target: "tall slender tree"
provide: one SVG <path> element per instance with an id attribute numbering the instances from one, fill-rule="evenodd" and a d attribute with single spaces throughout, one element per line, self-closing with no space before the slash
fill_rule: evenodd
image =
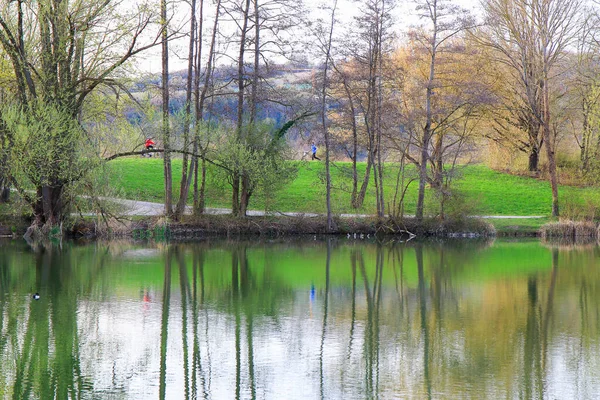
<path id="1" fill-rule="evenodd" d="M 425 0 L 416 5 L 420 18 L 426 22 L 424 27 L 415 32 L 417 39 L 425 48 L 429 57 L 427 76 L 425 86 L 424 122 L 420 139 L 420 156 L 417 165 L 419 172 L 419 183 L 416 210 L 416 218 L 421 221 L 424 216 L 425 187 L 428 180 L 427 168 L 430 158 L 430 147 L 432 138 L 435 133 L 434 106 L 434 99 L 437 82 L 438 57 L 440 53 L 444 51 L 444 47 L 456 35 L 470 26 L 471 21 L 465 11 L 448 0 Z M 438 137 L 438 146 L 442 145 L 443 137 Z"/>
<path id="2" fill-rule="evenodd" d="M 195 102 L 195 118 L 197 122 L 195 131 L 194 142 L 194 152 L 196 155 L 200 151 L 202 162 L 200 172 L 200 186 L 198 186 L 199 170 L 198 157 L 194 157 L 194 214 L 204 213 L 205 201 L 206 171 L 206 159 L 205 155 L 208 145 L 201 146 L 201 129 L 204 118 L 204 114 L 205 102 L 209 93 L 209 89 L 213 86 L 212 82 L 215 56 L 216 52 L 218 29 L 221 11 L 221 0 L 217 0 L 215 8 L 215 17 L 211 34 L 211 40 L 207 60 L 202 89 L 200 91 L 200 85 L 201 51 L 196 51 L 196 77 L 195 85 L 196 89 Z M 198 43 L 198 47 L 202 45 Z"/>
<path id="3" fill-rule="evenodd" d="M 173 209 L 172 205 L 173 201 L 172 180 L 171 149 L 170 117 L 169 108 L 169 56 L 168 58 L 169 46 L 167 8 L 167 4 L 166 0 L 161 0 L 160 6 L 161 20 L 161 43 L 162 55 L 161 53 L 162 69 L 161 89 L 162 97 L 162 138 L 164 150 L 163 164 L 164 170 L 165 194 L 165 214 L 170 218 L 173 214 Z"/>
<path id="4" fill-rule="evenodd" d="M 353 163 L 353 181 L 352 204 L 356 209 L 362 207 L 370 181 L 374 179 L 378 216 L 383 217 L 385 210 L 383 177 L 385 151 L 382 140 L 386 128 L 383 111 L 385 100 L 384 88 L 386 79 L 384 68 L 385 60 L 391 50 L 391 45 L 394 38 L 392 12 L 395 6 L 395 0 L 369 0 L 357 2 L 359 13 L 354 19 L 355 23 L 339 51 L 346 60 L 343 65 L 334 66 L 343 87 L 345 100 L 352 111 L 350 118 L 355 119 L 351 123 L 354 143 L 351 157 L 356 160 L 359 152 L 358 143 L 364 143 L 367 156 L 367 165 L 359 190 L 358 187 L 358 173 Z M 360 131 L 364 132 L 364 138 L 358 138 Z M 356 125 L 359 120 L 360 127 Z"/>
<path id="5" fill-rule="evenodd" d="M 188 62 L 186 82 L 186 97 L 184 113 L 183 142 L 184 153 L 182 163 L 182 172 L 179 198 L 175 212 L 175 218 L 180 220 L 184 213 L 191 181 L 188 177 L 194 169 L 188 170 L 188 155 L 190 140 L 190 127 L 193 123 L 192 118 L 192 95 L 194 87 L 193 85 L 194 81 L 193 77 L 196 58 L 195 51 L 200 51 L 202 44 L 201 38 L 197 40 L 196 33 L 200 34 L 201 26 L 199 30 L 196 15 L 196 0 L 192 0 L 190 4 L 190 10 L 191 16 L 190 21 L 188 55 Z M 200 19 L 202 22 L 202 12 L 200 12 Z M 201 0 L 201 11 L 203 1 Z"/>
<path id="6" fill-rule="evenodd" d="M 328 33 L 327 40 L 325 44 L 325 55 L 321 96 L 321 122 L 325 140 L 326 153 L 325 157 L 326 181 L 326 195 L 327 217 L 327 230 L 330 232 L 336 228 L 334 223 L 331 202 L 331 185 L 330 156 L 330 136 L 328 124 L 327 111 L 328 98 L 327 93 L 329 78 L 328 73 L 332 63 L 331 58 L 331 53 L 334 29 L 335 25 L 335 15 L 337 7 L 337 0 L 334 0 L 331 10 L 331 18 Z"/>

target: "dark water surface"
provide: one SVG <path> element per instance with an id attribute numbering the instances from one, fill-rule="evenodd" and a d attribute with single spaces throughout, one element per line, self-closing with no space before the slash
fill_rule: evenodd
<path id="1" fill-rule="evenodd" d="M 343 239 L 330 241 L 238 242 L 215 241 L 189 244 L 166 244 L 115 242 L 86 245 L 66 244 L 33 248 L 20 242 L 0 242 L 0 398 L 5 399 L 370 399 L 600 399 L 600 247 L 594 245 L 574 247 L 551 246 L 535 241 L 513 241 L 383 244 Z"/>

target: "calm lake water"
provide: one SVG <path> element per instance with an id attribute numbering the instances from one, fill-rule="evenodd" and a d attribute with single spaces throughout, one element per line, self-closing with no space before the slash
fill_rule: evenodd
<path id="1" fill-rule="evenodd" d="M 385 244 L 341 238 L 336 240 L 253 242 L 216 241 L 180 244 L 112 242 L 87 245 L 65 244 L 33 248 L 21 242 L 0 242 L 0 398 L 5 399 L 337 399 L 597 399 L 600 392 L 600 247 L 593 245 L 573 247 L 544 245 L 538 241 L 472 241 Z"/>

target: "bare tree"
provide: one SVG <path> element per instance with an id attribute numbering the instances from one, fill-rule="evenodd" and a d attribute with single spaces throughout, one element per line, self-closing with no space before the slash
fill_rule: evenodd
<path id="1" fill-rule="evenodd" d="M 186 85 L 186 97 L 184 113 L 183 140 L 183 149 L 186 151 L 183 156 L 182 165 L 182 172 L 179 199 L 175 211 L 175 218 L 180 220 L 184 213 L 191 181 L 188 177 L 192 175 L 193 167 L 193 161 L 189 172 L 188 169 L 188 158 L 190 127 L 192 123 L 192 102 L 194 65 L 196 60 L 195 51 L 201 52 L 202 40 L 203 1 L 201 0 L 200 7 L 200 28 L 198 25 L 196 15 L 196 0 L 192 0 L 190 4 L 190 10 L 191 16 L 190 21 L 188 55 L 188 63 Z M 200 38 L 196 38 L 197 33 Z"/>
<path id="2" fill-rule="evenodd" d="M 200 50 L 201 44 L 198 40 L 196 55 L 195 84 L 196 89 L 195 104 L 195 113 L 196 125 L 194 141 L 194 153 L 197 154 L 200 149 L 202 163 L 200 177 L 201 175 L 200 186 L 198 188 L 198 157 L 193 158 L 194 174 L 194 213 L 198 214 L 204 212 L 205 204 L 206 170 L 206 159 L 205 155 L 208 147 L 208 141 L 203 147 L 201 144 L 201 136 L 200 131 L 204 117 L 205 102 L 209 93 L 209 89 L 213 86 L 212 82 L 217 41 L 218 29 L 221 12 L 221 0 L 217 0 L 215 8 L 215 17 L 212 29 L 210 45 L 206 67 L 204 73 L 204 80 L 202 90 L 200 90 L 200 80 L 201 52 Z"/>
<path id="3" fill-rule="evenodd" d="M 446 0 L 426 0 L 418 4 L 417 9 L 422 19 L 427 21 L 428 26 L 424 29 L 415 32 L 415 37 L 427 51 L 429 60 L 428 65 L 428 73 L 425 85 L 425 119 L 420 140 L 420 147 L 421 153 L 417 164 L 419 171 L 419 184 L 416 211 L 416 218 L 422 221 L 424 213 L 425 187 L 428 179 L 427 167 L 430 156 L 429 149 L 433 135 L 437 132 L 434 128 L 434 115 L 433 102 L 437 85 L 438 55 L 451 47 L 451 39 L 469 27 L 472 23 L 466 11 Z M 436 146 L 441 146 L 443 137 L 439 137 Z"/>
<path id="4" fill-rule="evenodd" d="M 327 231 L 332 232 L 335 228 L 335 224 L 333 220 L 333 215 L 331 205 L 331 184 L 330 161 L 330 137 L 327 118 L 327 90 L 329 77 L 328 76 L 329 69 L 331 62 L 331 52 L 333 37 L 335 22 L 335 14 L 337 7 L 337 0 L 334 0 L 331 10 L 331 19 L 326 43 L 325 44 L 325 58 L 323 74 L 323 81 L 321 95 L 321 121 L 324 134 L 326 151 L 325 167 L 326 171 L 326 195 L 327 217 Z"/>
<path id="5" fill-rule="evenodd" d="M 386 76 L 384 68 L 385 60 L 392 49 L 391 44 L 394 38 L 392 27 L 393 22 L 391 12 L 396 4 L 394 0 L 371 0 L 357 3 L 359 11 L 355 24 L 346 35 L 346 39 L 341 41 L 340 57 L 346 60 L 333 65 L 341 89 L 338 98 L 348 105 L 347 113 L 352 134 L 352 145 L 348 155 L 353 159 L 353 187 L 351 199 L 353 207 L 358 208 L 362 207 L 372 175 L 375 185 L 377 212 L 381 218 L 385 212 L 383 175 L 384 166 L 383 159 L 385 151 L 382 146 L 382 140 L 385 127 L 383 116 L 386 97 L 384 90 Z M 356 164 L 361 141 L 367 153 L 366 170 L 359 190 L 358 185 L 359 179 Z"/>
<path id="6" fill-rule="evenodd" d="M 600 71 L 598 53 L 599 44 L 598 37 L 598 15 L 590 10 L 585 12 L 586 16 L 577 41 L 577 52 L 571 56 L 567 62 L 573 63 L 574 72 L 568 76 L 567 86 L 569 90 L 569 108 L 576 110 L 580 113 L 579 118 L 574 118 L 581 123 L 572 132 L 580 152 L 581 171 L 586 175 L 593 170 L 592 166 L 600 154 L 600 130 L 598 118 L 600 111 L 600 82 L 598 78 Z"/>
<path id="7" fill-rule="evenodd" d="M 237 55 L 235 59 L 236 69 L 235 85 L 236 103 L 236 117 L 235 124 L 237 137 L 235 146 L 239 146 L 250 153 L 256 155 L 260 153 L 251 143 L 253 134 L 258 132 L 255 128 L 259 118 L 260 104 L 272 101 L 267 97 L 267 90 L 262 90 L 266 79 L 262 74 L 268 71 L 269 58 L 270 54 L 285 55 L 287 44 L 284 32 L 295 27 L 291 21 L 296 18 L 299 3 L 288 0 L 264 1 L 258 0 L 244 0 L 240 2 L 234 1 L 228 1 L 223 8 L 224 12 L 235 25 L 237 33 L 228 40 L 238 46 Z M 252 195 L 254 191 L 254 185 L 242 166 L 233 166 L 229 180 L 232 186 L 232 208 L 234 215 L 245 216 Z"/>
<path id="8" fill-rule="evenodd" d="M 484 4 L 484 12 L 487 19 L 486 34 L 482 42 L 495 50 L 498 56 L 497 61 L 510 67 L 519 78 L 520 90 L 527 96 L 531 119 L 541 129 L 547 157 L 549 177 L 552 189 L 552 216 L 559 217 L 558 199 L 558 182 L 553 139 L 551 131 L 552 122 L 551 113 L 550 83 L 562 72 L 554 69 L 564 56 L 569 45 L 573 42 L 582 26 L 579 20 L 580 16 L 581 2 L 577 0 L 535 0 L 531 1 L 517 0 L 490 0 Z"/>
<path id="9" fill-rule="evenodd" d="M 162 95 L 162 138 L 164 149 L 163 165 L 164 169 L 165 193 L 165 214 L 169 217 L 173 216 L 173 211 L 172 202 L 173 204 L 171 155 L 169 109 L 169 67 L 168 54 L 169 48 L 167 9 L 167 4 L 166 0 L 161 0 L 160 4 L 161 14 L 161 47 L 162 51 L 161 55 L 162 67 L 161 91 Z"/>

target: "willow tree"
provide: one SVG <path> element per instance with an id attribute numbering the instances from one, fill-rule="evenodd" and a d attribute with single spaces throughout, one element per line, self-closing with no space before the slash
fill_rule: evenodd
<path id="1" fill-rule="evenodd" d="M 552 216 L 557 217 L 559 213 L 558 200 L 558 184 L 553 137 L 551 130 L 553 120 L 551 114 L 551 96 L 550 85 L 560 78 L 561 72 L 559 68 L 560 61 L 568 54 L 568 49 L 575 39 L 583 25 L 579 22 L 581 2 L 576 0 L 490 0 L 484 4 L 484 12 L 487 19 L 485 34 L 479 36 L 485 44 L 496 51 L 497 61 L 509 67 L 513 72 L 519 85 L 515 89 L 522 93 L 529 100 L 531 118 L 541 130 L 547 157 L 549 177 L 552 189 Z"/>
<path id="2" fill-rule="evenodd" d="M 59 226 L 67 213 L 68 203 L 67 195 L 72 187 L 86 177 L 88 170 L 69 170 L 69 174 L 64 174 L 64 165 L 74 161 L 73 157 L 90 158 L 80 151 L 89 139 L 80 127 L 86 98 L 97 89 L 106 85 L 119 85 L 114 76 L 123 65 L 135 55 L 157 43 L 160 38 L 150 36 L 143 40 L 142 35 L 154 20 L 154 13 L 144 4 L 83 0 L 42 0 L 33 2 L 17 1 L 3 2 L 0 17 L 0 45 L 9 58 L 14 78 L 13 106 L 8 110 L 12 123 L 2 125 L 8 146 L 3 149 L 11 166 L 7 174 L 9 179 L 32 208 L 34 216 L 33 228 Z M 54 139 L 46 145 L 45 154 L 31 155 L 13 152 L 10 144 L 21 134 L 26 142 L 35 143 L 40 139 L 33 135 L 45 130 Z M 46 117 L 37 120 L 35 127 L 28 126 L 26 121 L 34 121 L 41 115 Z M 24 189 L 32 186 L 36 189 L 33 195 Z M 56 115 L 59 120 L 53 121 L 45 116 Z M 72 167 L 80 168 L 87 164 L 74 163 Z M 30 165 L 15 161 L 29 159 Z M 48 162 L 38 163 L 42 156 Z M 13 165 L 21 166 L 17 171 Z M 26 146 L 23 151 L 30 152 Z"/>

